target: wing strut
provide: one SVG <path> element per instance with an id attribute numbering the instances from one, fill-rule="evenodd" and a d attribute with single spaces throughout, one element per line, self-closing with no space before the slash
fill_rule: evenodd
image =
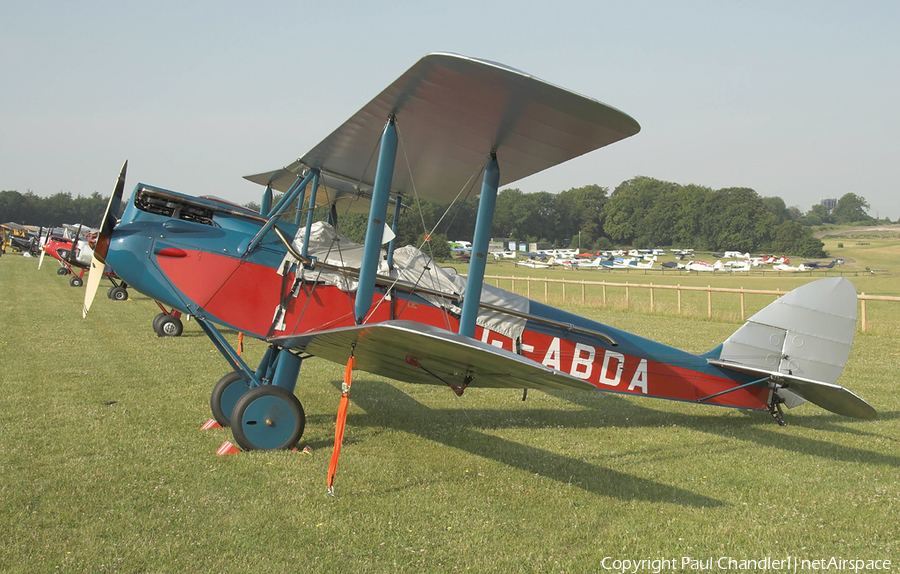
<path id="1" fill-rule="evenodd" d="M 484 171 L 481 194 L 472 244 L 472 253 L 463 303 L 459 326 L 459 334 L 470 337 L 474 337 L 476 323 L 480 302 L 486 263 L 500 175 L 497 159 L 496 150 L 491 153 Z"/>
<path id="2" fill-rule="evenodd" d="M 318 173 L 316 170 L 311 170 L 301 178 L 299 177 L 274 207 L 263 213 L 267 220 L 266 222 L 249 243 L 244 252 L 245 256 L 254 250 L 262 240 L 265 235 L 274 227 L 281 215 L 286 209 L 306 187 L 310 181 L 315 179 Z"/>
<path id="3" fill-rule="evenodd" d="M 337 467 L 342 444 L 349 401 L 349 393 L 352 382 L 351 377 L 352 369 L 357 365 L 351 350 L 351 354 L 346 365 L 342 387 L 342 393 L 337 416 L 336 425 L 334 448 L 328 472 L 327 481 L 327 494 L 334 496 L 334 490 L 333 485 L 335 480 Z"/>
<path id="4" fill-rule="evenodd" d="M 373 299 L 378 265 L 381 254 L 381 248 L 389 199 L 398 142 L 394 116 L 392 114 L 387 121 L 382 135 L 368 220 L 355 302 L 356 323 L 361 324 L 369 311 Z"/>
<path id="5" fill-rule="evenodd" d="M 314 212 L 316 205 L 316 199 L 320 176 L 318 170 L 314 170 L 314 174 L 311 192 L 310 193 L 306 225 L 304 233 L 304 241 L 302 249 L 303 258 L 308 258 L 308 247 L 310 239 L 311 229 L 314 217 Z"/>

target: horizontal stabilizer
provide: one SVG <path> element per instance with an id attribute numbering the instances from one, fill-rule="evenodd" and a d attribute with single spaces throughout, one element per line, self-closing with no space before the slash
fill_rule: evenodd
<path id="1" fill-rule="evenodd" d="M 868 420 L 873 420 L 877 418 L 877 411 L 864 400 L 840 385 L 807 379 L 776 372 L 757 369 L 723 361 L 710 360 L 709 363 L 723 368 L 760 376 L 769 376 L 773 382 L 779 386 L 776 392 L 782 392 L 786 390 L 826 410 L 845 416 Z"/>
<path id="2" fill-rule="evenodd" d="M 462 387 L 598 390 L 595 386 L 587 382 L 513 353 L 465 336 L 417 322 L 399 320 L 316 332 L 308 334 L 271 338 L 270 342 L 289 349 L 297 349 L 343 365 L 352 351 L 360 370 L 410 383 L 423 384 L 445 384 Z"/>

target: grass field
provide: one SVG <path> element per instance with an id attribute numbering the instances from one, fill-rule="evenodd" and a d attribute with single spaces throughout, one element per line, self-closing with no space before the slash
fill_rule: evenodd
<path id="1" fill-rule="evenodd" d="M 227 366 L 195 324 L 189 322 L 181 339 L 157 339 L 149 326 L 157 307 L 139 293 L 119 304 L 100 296 L 87 320 L 79 318 L 83 290 L 72 288 L 48 266 L 38 272 L 35 261 L 8 254 L 0 259 L 0 505 L 0 572 L 588 572 L 602 570 L 602 559 L 731 557 L 751 560 L 766 557 L 900 559 L 900 398 L 892 390 L 900 357 L 893 328 L 858 334 L 841 383 L 876 406 L 878 421 L 849 420 L 807 404 L 787 413 L 788 427 L 778 427 L 767 414 L 599 393 L 531 392 L 523 403 L 519 392 L 474 389 L 459 398 L 447 389 L 403 384 L 360 373 L 355 378 L 335 498 L 325 496 L 325 477 L 331 452 L 342 368 L 316 359 L 305 362 L 296 390 L 309 419 L 301 445 L 310 445 L 313 455 L 283 452 L 217 457 L 214 450 L 231 435 L 227 430 L 199 431 L 209 414 L 208 393 Z M 738 327 L 739 320 L 725 316 L 710 319 L 618 309 L 568 307 L 591 317 L 697 353 L 714 347 Z M 252 341 L 245 354 L 257 361 L 265 347 Z M 800 280 L 764 278 L 786 290 Z"/>

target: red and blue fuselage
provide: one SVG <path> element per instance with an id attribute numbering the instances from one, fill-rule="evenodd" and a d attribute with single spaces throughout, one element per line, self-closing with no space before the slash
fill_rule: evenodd
<path id="1" fill-rule="evenodd" d="M 314 283 L 285 298 L 285 285 L 293 284 L 295 272 L 279 273 L 287 248 L 275 232 L 270 230 L 248 254 L 247 249 L 267 221 L 257 213 L 216 199 L 198 198 L 139 184 L 125 207 L 122 219 L 113 232 L 106 262 L 132 287 L 167 305 L 258 338 L 299 334 L 355 325 L 355 293 L 330 284 Z M 519 340 L 476 326 L 475 338 L 589 382 L 600 390 L 694 402 L 724 391 L 732 391 L 703 401 L 708 404 L 766 410 L 772 392 L 764 386 L 754 385 L 732 390 L 752 380 L 751 376 L 709 365 L 707 359 L 531 300 L 524 331 Z M 385 290 L 378 286 L 366 320 L 367 324 L 395 319 L 415 321 L 458 332 L 460 319 L 415 293 L 396 289 L 383 301 Z M 274 310 L 284 304 L 283 330 L 273 330 Z M 294 237 L 298 227 L 288 222 L 277 223 L 285 236 Z M 616 343 L 594 336 L 590 332 L 603 333 Z"/>

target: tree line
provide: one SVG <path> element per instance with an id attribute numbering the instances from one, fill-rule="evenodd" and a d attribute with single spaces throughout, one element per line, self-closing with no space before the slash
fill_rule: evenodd
<path id="1" fill-rule="evenodd" d="M 75 224 L 81 223 L 94 227 L 98 226 L 108 204 L 108 197 L 101 196 L 98 191 L 87 197 L 80 196 L 73 197 L 71 193 L 58 193 L 48 197 L 40 197 L 30 191 L 23 194 L 17 191 L 0 191 L 0 223 L 10 222 L 45 227 L 59 227 L 64 223 Z"/>
<path id="2" fill-rule="evenodd" d="M 814 257 L 824 257 L 823 243 L 814 237 L 812 227 L 830 223 L 870 225 L 878 222 L 866 213 L 870 206 L 864 198 L 852 193 L 844 194 L 831 212 L 822 205 L 815 205 L 805 214 L 796 207 L 787 207 L 781 197 L 762 197 L 750 188 L 728 188 L 716 190 L 698 185 L 682 185 L 646 177 L 636 177 L 621 184 L 610 194 L 606 188 L 594 184 L 555 193 L 524 193 L 515 187 L 498 193 L 491 236 L 531 242 L 544 241 L 555 247 L 579 247 L 584 251 L 594 251 L 626 246 L 635 248 L 678 247 L 709 251 L 738 250 L 744 252 L 766 252 Z M 477 198 L 452 206 L 432 235 L 432 239 L 470 239 L 473 234 L 477 208 Z M 422 213 L 414 208 L 403 213 L 398 238 L 401 244 L 420 244 L 423 238 L 422 219 L 430 232 L 446 210 L 444 206 L 421 201 Z M 366 214 L 350 214 L 341 221 L 341 231 L 356 241 L 363 238 L 367 218 Z"/>
<path id="3" fill-rule="evenodd" d="M 826 224 L 873 224 L 878 222 L 866 213 L 870 206 L 863 197 L 849 192 L 840 198 L 833 210 L 817 204 L 804 214 L 796 207 L 787 207 L 780 197 L 761 197 L 754 189 L 738 187 L 715 190 L 699 185 L 682 185 L 646 177 L 635 177 L 620 184 L 610 194 L 605 186 L 589 185 L 554 193 L 545 192 L 525 193 L 516 188 L 505 189 L 498 194 L 491 236 L 531 242 L 544 241 L 555 247 L 578 247 L 586 251 L 623 247 L 678 247 L 712 251 L 730 250 L 781 253 L 811 257 L 823 257 L 823 243 L 813 236 L 811 227 Z M 31 192 L 0 191 L 0 222 L 10 221 L 41 226 L 58 226 L 64 223 L 83 223 L 96 226 L 105 209 L 107 199 L 96 192 L 87 197 L 61 193 L 42 198 Z M 449 255 L 445 241 L 472 238 L 477 211 L 477 198 L 471 198 L 449 207 L 422 201 L 401 213 L 397 245 L 420 245 L 430 231 L 430 246 L 436 258 Z M 340 230 L 351 239 L 363 241 L 367 214 L 340 215 Z M 325 208 L 319 208 L 316 218 L 325 219 Z"/>

